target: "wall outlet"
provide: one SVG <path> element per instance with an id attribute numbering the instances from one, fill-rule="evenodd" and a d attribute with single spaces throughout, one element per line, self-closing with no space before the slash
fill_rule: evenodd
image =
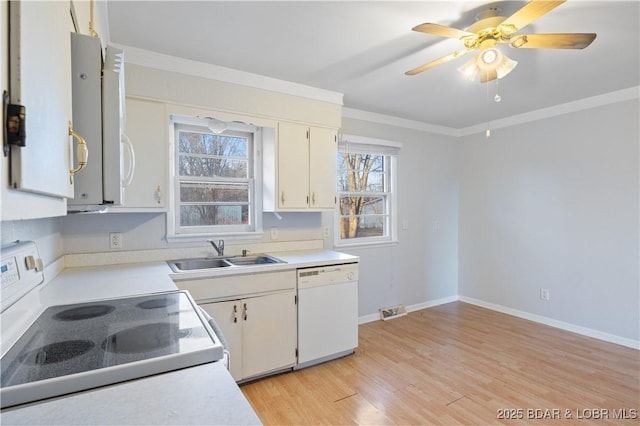
<path id="1" fill-rule="evenodd" d="M 122 233 L 116 232 L 114 232 L 109 234 L 109 244 L 111 249 L 122 249 L 123 247 L 123 238 Z"/>
<path id="2" fill-rule="evenodd" d="M 277 240 L 278 238 L 278 229 L 277 227 L 274 227 L 270 228 L 270 236 L 271 240 Z"/>
<path id="3" fill-rule="evenodd" d="M 544 288 L 541 288 L 540 291 L 540 299 L 544 301 L 549 301 L 550 297 L 549 290 Z"/>
<path id="4" fill-rule="evenodd" d="M 328 238 L 330 235 L 330 227 L 328 226 L 324 226 L 323 231 L 323 236 L 324 238 Z"/>

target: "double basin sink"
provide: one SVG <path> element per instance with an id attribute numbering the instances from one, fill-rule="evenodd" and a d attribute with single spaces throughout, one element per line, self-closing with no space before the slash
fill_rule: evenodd
<path id="1" fill-rule="evenodd" d="M 237 256 L 210 258 L 196 258 L 175 260 L 167 261 L 170 268 L 176 273 L 232 267 L 238 267 L 257 266 L 269 264 L 286 263 L 286 262 L 268 255 L 245 256 Z"/>

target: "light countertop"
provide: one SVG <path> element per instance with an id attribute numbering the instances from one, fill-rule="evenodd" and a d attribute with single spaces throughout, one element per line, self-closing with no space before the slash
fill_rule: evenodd
<path id="1" fill-rule="evenodd" d="M 260 420 L 223 364 L 216 362 L 103 387 L 66 396 L 6 409 L 0 411 L 0 424 L 48 424 L 53 425 L 100 424 L 155 425 L 190 424 L 260 424 Z M 10 318 L 3 314 L 2 322 L 3 344 L 11 341 L 12 334 L 17 339 L 22 331 L 35 320 L 46 307 L 92 300 L 178 290 L 171 277 L 187 275 L 191 278 L 198 278 L 203 272 L 178 274 L 173 273 L 164 260 L 150 262 L 68 268 L 17 302 L 11 310 L 16 313 Z M 234 269 L 223 273 L 243 274 L 356 262 L 358 257 L 328 250 L 306 250 L 267 253 L 288 263 Z"/>
<path id="2" fill-rule="evenodd" d="M 0 416 L 3 425 L 178 425 L 257 425 L 262 423 L 222 363 L 216 362 L 118 384 L 103 387 L 69 396 L 52 399 L 46 401 L 3 410 Z"/>
<path id="3" fill-rule="evenodd" d="M 39 425 L 104 425 L 179 425 L 261 424 L 260 420 L 221 361 L 151 376 L 10 408 L 0 411 L 0 423 L 4 425 L 24 424 Z M 169 275 L 170 269 L 164 261 L 152 263 L 75 268 L 65 270 L 52 280 L 16 303 L 18 310 L 11 309 L 22 318 L 7 317 L 3 314 L 3 333 L 14 333 L 16 340 L 26 325 L 19 324 L 31 323 L 48 306 L 67 304 L 76 302 L 177 290 Z M 20 305 L 30 305 L 31 309 L 20 309 Z"/>

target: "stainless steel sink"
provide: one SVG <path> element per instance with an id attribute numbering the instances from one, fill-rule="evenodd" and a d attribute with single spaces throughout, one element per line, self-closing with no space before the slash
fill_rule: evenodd
<path id="1" fill-rule="evenodd" d="M 167 263 L 173 271 L 177 273 L 201 270 L 215 269 L 220 268 L 253 266 L 269 264 L 286 263 L 282 260 L 266 255 L 256 255 L 254 256 L 233 256 L 217 258 L 198 258 L 174 260 L 167 261 Z"/>
<path id="2" fill-rule="evenodd" d="M 180 272 L 196 270 L 208 269 L 225 267 L 229 267 L 232 265 L 224 259 L 220 258 L 199 258 L 195 259 L 188 259 L 169 261 L 167 262 L 171 269 L 175 272 Z"/>
<path id="3" fill-rule="evenodd" d="M 258 255 L 256 256 L 241 256 L 228 258 L 227 261 L 237 266 L 261 265 L 266 264 L 281 263 L 285 263 L 278 259 L 265 255 Z"/>

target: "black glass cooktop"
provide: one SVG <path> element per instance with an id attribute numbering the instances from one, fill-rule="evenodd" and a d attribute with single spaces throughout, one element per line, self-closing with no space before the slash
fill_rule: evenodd
<path id="1" fill-rule="evenodd" d="M 198 312 L 197 305 L 185 290 L 166 293 L 104 300 L 92 302 L 48 307 L 1 359 L 0 376 L 0 400 L 3 407 L 99 386 L 219 360 L 223 355 L 222 346 Z"/>

